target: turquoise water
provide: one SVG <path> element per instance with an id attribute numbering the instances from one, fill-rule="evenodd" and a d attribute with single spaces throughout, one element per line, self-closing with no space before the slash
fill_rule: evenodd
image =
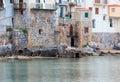
<path id="1" fill-rule="evenodd" d="M 0 82 L 120 82 L 120 56 L 103 56 L 99 57 L 86 57 L 78 59 L 67 58 L 57 59 L 58 58 L 52 59 L 53 58 L 47 59 L 42 59 L 24 60 L 16 60 L 0 61 Z"/>

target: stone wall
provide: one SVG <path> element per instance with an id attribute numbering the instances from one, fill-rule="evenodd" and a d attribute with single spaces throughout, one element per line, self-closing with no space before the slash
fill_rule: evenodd
<path id="1" fill-rule="evenodd" d="M 16 13 L 14 19 L 14 27 L 17 28 L 29 28 L 28 33 L 28 48 L 36 48 L 51 47 L 56 47 L 59 43 L 59 39 L 55 31 L 56 31 L 57 27 L 57 23 L 56 12 L 54 11 L 45 10 L 41 10 L 31 9 L 30 11 L 26 10 L 24 12 L 22 16 L 19 11 L 16 11 Z"/>
<path id="2" fill-rule="evenodd" d="M 97 43 L 101 48 L 113 48 L 115 44 L 120 43 L 120 36 L 119 38 L 120 34 L 120 33 L 93 33 L 92 36 L 92 41 Z"/>
<path id="3" fill-rule="evenodd" d="M 14 30 L 12 34 L 12 36 L 13 44 L 16 50 L 21 50 L 25 48 L 27 48 L 28 44 L 27 46 L 28 42 L 28 35 L 23 33 L 22 31 L 18 30 Z"/>
<path id="4" fill-rule="evenodd" d="M 54 35 L 56 35 L 55 33 L 57 32 L 55 32 L 57 24 L 56 26 L 56 19 L 55 15 L 56 15 L 54 11 L 45 11 L 41 10 L 37 11 L 36 10 L 32 10 L 31 13 L 32 20 L 30 24 L 30 32 L 32 33 L 29 33 L 29 41 L 31 38 L 32 45 L 30 46 L 35 47 L 54 47 L 58 46 L 56 44 L 57 41 L 58 43 L 57 37 Z"/>
<path id="5" fill-rule="evenodd" d="M 89 42 L 91 41 L 92 37 L 92 30 L 91 21 L 87 20 L 86 21 L 82 21 L 80 27 L 81 32 L 80 30 L 81 34 L 80 35 L 81 47 L 85 45 Z"/>

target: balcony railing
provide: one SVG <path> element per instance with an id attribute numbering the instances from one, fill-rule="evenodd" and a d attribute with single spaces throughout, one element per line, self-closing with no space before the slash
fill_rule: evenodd
<path id="1" fill-rule="evenodd" d="M 51 4 L 43 3 L 45 4 L 41 3 L 32 3 L 31 5 L 31 9 L 44 10 L 54 10 L 52 11 L 57 10 L 57 4 Z"/>
<path id="2" fill-rule="evenodd" d="M 13 5 L 15 10 L 25 10 L 26 8 L 26 3 L 14 3 Z"/>

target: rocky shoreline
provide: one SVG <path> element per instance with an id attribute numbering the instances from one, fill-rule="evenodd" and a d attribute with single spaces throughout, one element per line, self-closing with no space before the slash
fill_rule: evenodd
<path id="1" fill-rule="evenodd" d="M 15 59 L 33 59 L 48 58 L 80 58 L 88 56 L 99 56 L 110 55 L 114 55 L 118 54 L 118 55 L 120 54 L 120 50 L 114 49 L 101 49 L 92 43 L 93 44 L 90 44 L 86 46 L 81 48 L 71 47 L 63 45 L 58 49 L 57 47 L 51 48 L 42 48 L 38 49 L 40 48 L 36 49 L 38 48 L 34 49 L 26 48 L 17 50 L 13 49 L 12 45 L 11 44 L 5 45 L 0 46 L 0 60 Z"/>
<path id="2" fill-rule="evenodd" d="M 0 60 L 6 60 L 13 59 L 24 60 L 28 60 L 31 59 L 29 60 L 34 59 L 48 58 L 80 58 L 88 56 L 100 56 L 111 55 L 115 56 L 116 55 L 120 55 L 120 51 L 118 50 L 99 50 L 101 51 L 90 53 L 92 52 L 84 52 L 72 50 L 68 51 L 65 51 L 65 53 L 61 55 L 52 56 L 48 56 L 36 55 L 31 56 L 33 55 L 29 56 L 30 55 L 21 55 L 11 54 L 13 55 L 0 56 Z"/>

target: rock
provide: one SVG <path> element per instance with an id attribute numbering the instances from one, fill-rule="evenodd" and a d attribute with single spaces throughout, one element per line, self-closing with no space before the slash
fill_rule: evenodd
<path id="1" fill-rule="evenodd" d="M 88 46 L 83 48 L 83 52 L 92 53 L 94 52 L 94 49 Z"/>
<path id="2" fill-rule="evenodd" d="M 63 50 L 65 50 L 68 46 L 67 45 L 62 43 L 61 45 L 60 45 Z"/>
<path id="3" fill-rule="evenodd" d="M 0 55 L 7 55 L 8 52 L 12 52 L 12 44 L 8 44 L 6 45 L 0 45 Z"/>
<path id="4" fill-rule="evenodd" d="M 76 50 L 76 48 L 68 46 L 66 49 L 68 51 L 72 50 Z"/>
<path id="5" fill-rule="evenodd" d="M 102 52 L 98 55 L 100 56 L 104 56 L 105 54 L 105 52 Z"/>
<path id="6" fill-rule="evenodd" d="M 89 47 L 90 47 L 94 49 L 97 48 L 97 44 L 94 42 L 90 42 L 88 43 Z"/>
<path id="7" fill-rule="evenodd" d="M 93 53 L 93 56 L 99 56 L 99 54 L 97 53 Z"/>
<path id="8" fill-rule="evenodd" d="M 120 43 L 118 43 L 114 45 L 113 49 L 120 50 Z"/>
<path id="9" fill-rule="evenodd" d="M 12 57 L 8 57 L 8 59 L 18 59 L 18 57 L 16 56 L 10 56 Z"/>
<path id="10" fill-rule="evenodd" d="M 93 48 L 94 52 L 96 52 L 96 51 L 101 49 L 99 48 L 103 48 L 101 47 L 100 46 L 100 45 L 94 42 L 89 42 L 88 45 L 89 47 Z"/>

